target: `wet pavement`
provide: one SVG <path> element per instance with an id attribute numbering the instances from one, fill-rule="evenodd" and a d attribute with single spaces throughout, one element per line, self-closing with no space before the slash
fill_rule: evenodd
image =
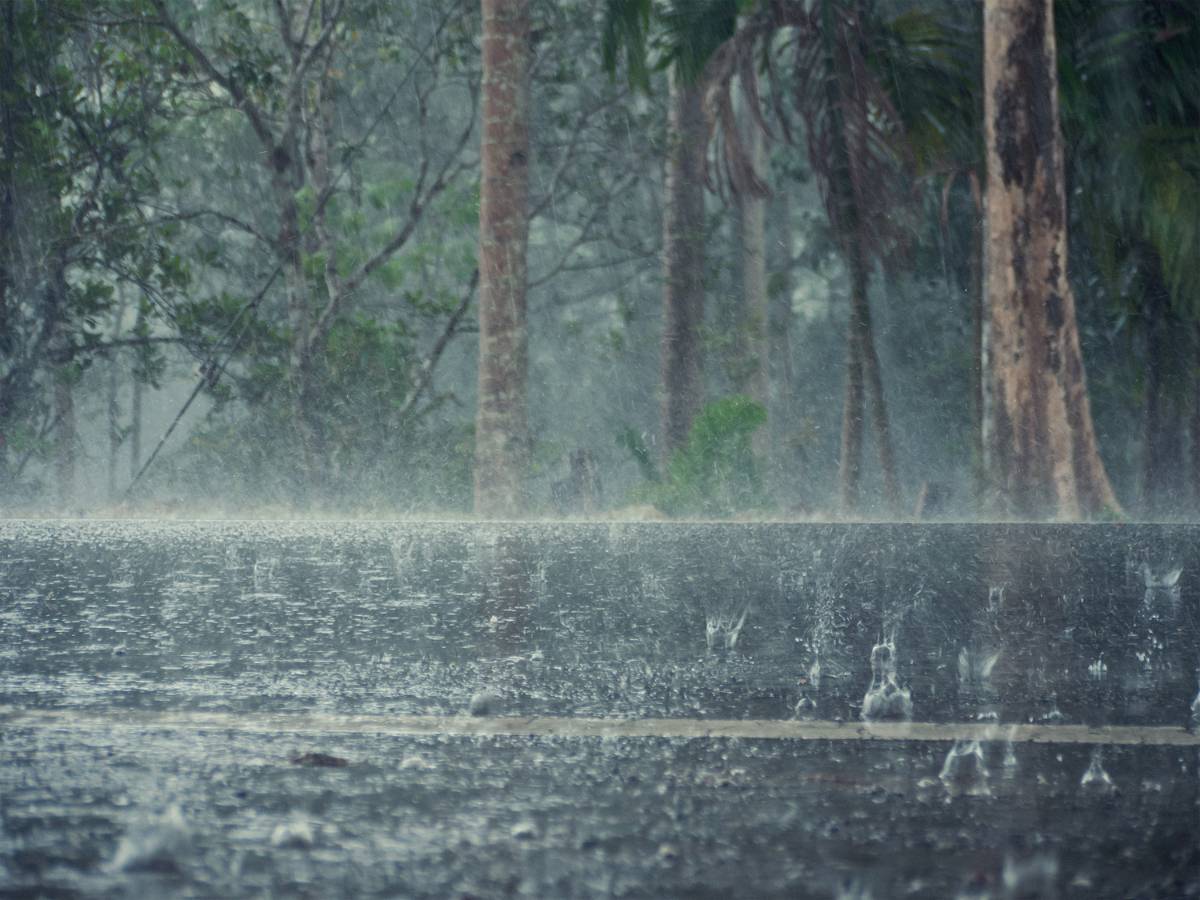
<path id="1" fill-rule="evenodd" d="M 1185 730 L 1197 692 L 1200 528 L 1188 526 L 1040 526 L 8 522 L 0 524 L 0 896 L 627 896 L 1200 897 L 1200 740 Z M 871 655 L 882 644 L 915 721 L 861 722 L 873 688 L 887 681 Z"/>

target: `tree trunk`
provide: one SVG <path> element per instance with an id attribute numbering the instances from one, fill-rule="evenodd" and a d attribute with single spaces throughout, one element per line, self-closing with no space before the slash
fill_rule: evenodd
<path id="1" fill-rule="evenodd" d="M 749 189 L 738 194 L 742 287 L 741 321 L 739 331 L 742 339 L 743 357 L 747 376 L 743 391 L 757 403 L 767 407 L 769 325 L 765 236 L 767 199 L 755 195 Z M 764 178 L 765 158 L 762 134 L 753 120 L 746 122 L 745 137 L 749 158 L 755 172 Z M 765 456 L 767 429 L 760 429 L 754 434 L 755 454 L 760 460 Z"/>
<path id="2" fill-rule="evenodd" d="M 524 480 L 528 461 L 526 289 L 527 273 L 529 132 L 529 67 L 530 45 L 528 0 L 483 0 L 483 54 L 480 225 L 480 332 L 474 497 L 475 513 L 493 517 L 516 516 L 526 507 Z"/>
<path id="3" fill-rule="evenodd" d="M 839 466 L 840 505 L 843 514 L 855 514 L 859 509 L 862 456 L 864 409 L 864 393 L 862 353 L 862 328 L 854 321 L 858 308 L 865 306 L 866 275 L 862 265 L 851 268 L 851 316 L 847 331 L 847 360 Z"/>
<path id="4" fill-rule="evenodd" d="M 136 365 L 131 387 L 132 393 L 131 401 L 129 433 L 130 447 L 129 461 L 130 465 L 130 485 L 136 479 L 141 467 L 141 456 L 143 384 Z M 142 334 L 143 310 L 139 303 L 134 330 L 136 334 Z"/>
<path id="5" fill-rule="evenodd" d="M 669 145 L 665 177 L 663 323 L 662 350 L 662 453 L 664 462 L 685 443 L 694 418 L 704 401 L 701 337 L 704 303 L 703 275 L 704 263 L 704 211 L 703 178 L 705 130 L 700 90 L 672 74 L 668 131 Z"/>
<path id="6" fill-rule="evenodd" d="M 1183 512 L 1186 499 L 1180 487 L 1186 479 L 1183 442 L 1185 427 L 1181 398 L 1185 392 L 1176 388 L 1176 379 L 1188 377 L 1188 353 L 1191 343 L 1187 329 L 1172 310 L 1170 294 L 1163 275 L 1161 260 L 1153 247 L 1144 244 L 1138 249 L 1143 277 L 1146 353 L 1145 399 L 1141 497 L 1141 513 L 1148 518 L 1178 516 Z"/>
<path id="7" fill-rule="evenodd" d="M 771 210 L 771 249 L 769 265 L 767 342 L 767 403 L 768 417 L 767 488 L 771 495 L 779 497 L 785 509 L 794 510 L 800 505 L 799 476 L 792 468 L 796 458 L 796 419 L 797 415 L 792 357 L 792 238 L 791 209 L 786 188 L 775 192 Z"/>
<path id="8" fill-rule="evenodd" d="M 136 478 L 141 466 L 142 409 L 143 397 L 143 383 L 135 377 L 132 384 L 132 393 L 129 430 L 130 448 L 129 460 L 130 464 L 130 478 L 131 482 Z"/>
<path id="9" fill-rule="evenodd" d="M 862 331 L 860 346 L 862 354 L 863 372 L 867 396 L 871 409 L 871 421 L 883 482 L 884 498 L 890 513 L 895 517 L 901 514 L 900 495 L 895 457 L 879 360 L 875 346 L 869 303 L 864 284 L 864 291 L 860 298 L 854 300 L 862 306 L 854 317 L 855 322 Z"/>
<path id="10" fill-rule="evenodd" d="M 1190 447 L 1191 479 L 1193 513 L 1200 508 L 1200 374 L 1192 376 L 1192 400 L 1189 441 Z M 1200 323 L 1196 323 L 1191 330 L 1191 335 L 1193 343 L 1192 356 L 1193 361 L 1200 353 Z"/>
<path id="11" fill-rule="evenodd" d="M 114 353 L 108 361 L 107 407 L 109 442 L 109 450 L 107 480 L 107 490 L 109 503 L 115 502 L 119 494 L 117 482 L 118 461 L 122 435 L 120 426 L 118 397 L 119 385 L 119 359 Z"/>
<path id="12" fill-rule="evenodd" d="M 58 500 L 60 511 L 65 511 L 75 501 L 75 486 L 77 435 L 71 378 L 68 372 L 61 368 L 54 373 L 53 412 L 55 423 L 55 466 Z"/>
<path id="13" fill-rule="evenodd" d="M 1067 277 L 1067 240 L 1062 148 L 1059 132 L 1056 61 L 1052 0 L 985 0 L 985 137 L 987 148 L 987 291 L 989 327 L 988 382 L 992 401 L 985 438 L 991 486 L 998 492 L 998 513 L 1014 518 L 1090 519 L 1119 509 L 1099 454 L 1090 412 L 1072 292 Z"/>
<path id="14" fill-rule="evenodd" d="M 975 514 L 982 512 L 985 503 L 987 478 L 984 464 L 985 454 L 983 439 L 987 406 L 984 389 L 984 362 L 985 358 L 983 265 L 985 249 L 982 219 L 984 208 L 981 188 L 977 174 L 973 169 L 969 174 L 970 185 L 974 211 L 969 266 L 969 285 L 967 295 L 971 308 L 972 348 L 970 381 L 971 403 L 971 458 L 973 501 Z"/>

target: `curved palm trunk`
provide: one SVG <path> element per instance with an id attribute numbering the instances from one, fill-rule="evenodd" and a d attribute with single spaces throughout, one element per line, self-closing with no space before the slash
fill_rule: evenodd
<path id="1" fill-rule="evenodd" d="M 852 514 L 858 510 L 860 499 L 864 406 L 864 394 L 861 340 L 861 330 L 852 323 L 848 328 L 847 360 L 839 464 L 839 481 L 840 505 L 843 513 Z"/>
<path id="2" fill-rule="evenodd" d="M 766 200 L 745 189 L 738 196 L 742 281 L 741 334 L 747 379 L 743 391 L 763 407 L 768 409 L 769 362 L 768 357 L 769 331 L 766 250 Z M 746 132 L 747 151 L 754 171 L 761 174 L 765 169 L 765 152 L 761 133 L 753 122 L 749 122 Z M 760 428 L 754 434 L 752 440 L 755 458 L 764 463 L 768 449 L 768 428 Z"/>
<path id="3" fill-rule="evenodd" d="M 663 328 L 661 361 L 663 460 L 685 443 L 693 421 L 703 402 L 704 391 L 701 352 L 701 330 L 704 308 L 703 270 L 704 266 L 704 213 L 703 178 L 705 131 L 700 90 L 672 76 L 668 133 L 669 147 L 665 178 Z"/>
<path id="4" fill-rule="evenodd" d="M 853 320 L 862 333 L 859 342 L 867 397 L 871 410 L 871 425 L 878 455 L 883 484 L 885 502 L 891 515 L 900 515 L 900 495 L 894 449 L 892 440 L 880 365 L 875 346 L 869 308 L 869 303 L 864 291 L 861 300 L 856 301 L 861 307 Z"/>
<path id="5" fill-rule="evenodd" d="M 824 52 L 826 106 L 831 120 L 829 191 L 831 196 L 832 220 L 839 234 L 842 255 L 850 276 L 850 314 L 848 326 L 847 368 L 839 476 L 842 513 L 855 514 L 859 509 L 864 417 L 868 398 L 872 408 L 871 422 L 884 483 L 885 499 L 893 515 L 899 514 L 899 495 L 895 463 L 879 361 L 875 350 L 868 295 L 869 265 L 865 243 L 860 177 L 856 174 L 866 155 L 865 130 L 860 127 L 856 134 L 847 118 L 846 103 L 860 104 L 851 111 L 859 121 L 866 121 L 865 101 L 854 92 L 846 93 L 845 81 L 853 76 L 844 64 L 840 41 L 853 39 L 843 33 L 829 0 L 822 5 L 822 37 Z"/>
<path id="6" fill-rule="evenodd" d="M 991 485 L 998 493 L 998 512 L 1009 517 L 1074 519 L 1095 517 L 1119 509 L 1098 451 L 1089 406 L 1075 314 L 1075 301 L 1067 276 L 1066 204 L 1059 127 L 1052 0 L 986 0 L 984 81 L 987 158 L 987 210 L 988 392 L 990 404 L 985 441 Z"/>
<path id="7" fill-rule="evenodd" d="M 525 507 L 524 479 L 529 447 L 527 412 L 526 255 L 528 231 L 528 123 L 529 13 L 527 0 L 483 0 L 483 130 L 481 151 L 479 364 L 474 485 L 475 511 L 480 515 L 501 517 L 518 515 Z"/>
<path id="8" fill-rule="evenodd" d="M 1150 517 L 1176 516 L 1184 512 L 1186 500 L 1179 487 L 1186 479 L 1184 461 L 1184 414 L 1178 393 L 1172 390 L 1172 384 L 1177 377 L 1186 375 L 1190 362 L 1191 336 L 1171 307 L 1169 290 L 1163 275 L 1161 260 L 1153 247 L 1144 244 L 1139 250 L 1145 281 L 1146 348 L 1145 395 L 1141 497 L 1142 514 Z"/>
<path id="9" fill-rule="evenodd" d="M 781 498 L 785 510 L 796 510 L 799 505 L 798 477 L 792 470 L 798 448 L 795 437 L 797 411 L 792 360 L 792 239 L 791 210 L 786 190 L 775 192 L 771 212 L 771 231 L 769 269 L 767 339 L 766 357 L 767 365 L 768 453 L 768 492 Z"/>

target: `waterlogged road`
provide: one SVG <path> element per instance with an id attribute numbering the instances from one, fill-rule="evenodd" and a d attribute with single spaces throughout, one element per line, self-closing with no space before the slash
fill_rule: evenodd
<path id="1" fill-rule="evenodd" d="M 1200 896 L 1200 746 L 1185 726 L 1194 692 L 1197 529 L 538 525 L 531 526 L 37 522 L 0 525 L 0 895 L 171 896 L 817 896 Z M 894 641 L 899 682 L 911 693 L 916 723 L 858 722 L 873 642 Z M 482 691 L 490 716 L 464 714 Z"/>

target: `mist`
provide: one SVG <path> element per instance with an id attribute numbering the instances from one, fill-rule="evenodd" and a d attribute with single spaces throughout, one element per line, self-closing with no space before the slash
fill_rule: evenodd
<path id="1" fill-rule="evenodd" d="M 516 27 L 529 33 L 519 72 L 520 97 L 488 97 L 479 9 L 404 0 L 356 9 L 332 4 L 298 44 L 302 10 L 172 4 L 126 15 L 119 2 L 81 13 L 38 1 L 16 5 L 6 32 L 12 94 L 5 191 L 3 503 L 10 512 L 59 514 L 716 517 L 788 519 L 1192 518 L 1196 505 L 1193 285 L 1195 176 L 1174 143 L 1136 144 L 1191 125 L 1188 89 L 1159 75 L 1196 54 L 1192 27 L 1151 3 L 1100 13 L 1069 2 L 1057 10 L 1059 70 L 1072 74 L 1056 89 L 1065 216 L 1056 232 L 1073 320 L 1054 338 L 994 333 L 1027 298 L 1001 268 L 999 206 L 984 144 L 983 18 L 965 3 L 884 3 L 837 27 L 881 48 L 859 57 L 820 58 L 816 13 L 749 13 L 740 20 L 646 19 L 648 31 L 622 31 L 620 10 L 533 3 Z M 1032 406 L 1040 392 L 998 395 L 1008 340 L 1081 347 L 1061 421 Z M 1019 446 L 1051 448 L 1047 454 L 1013 455 L 997 436 L 1016 416 Z M 812 93 L 819 66 L 829 66 L 837 99 Z M 483 130 L 486 103 L 515 103 L 497 113 L 502 133 Z M 491 233 L 487 211 L 499 208 L 520 229 Z M 1096 42 L 1131 34 L 1121 53 L 1102 59 Z M 740 396 L 763 413 L 739 420 L 727 403 Z M 1064 476 L 1056 453 L 1091 466 Z M 685 38 L 710 48 L 701 59 L 679 50 Z M 694 103 L 694 123 L 672 112 L 683 101 Z M 500 332 L 479 330 L 509 308 Z"/>

